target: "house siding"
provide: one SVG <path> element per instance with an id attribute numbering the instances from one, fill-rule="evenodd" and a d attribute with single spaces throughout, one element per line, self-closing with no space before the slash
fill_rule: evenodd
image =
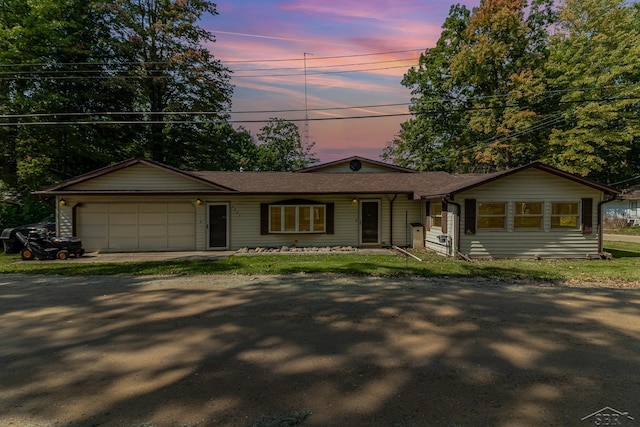
<path id="1" fill-rule="evenodd" d="M 305 247 L 312 246 L 360 246 L 360 214 L 359 205 L 364 201 L 380 201 L 380 244 L 384 246 L 391 245 L 390 234 L 390 200 L 394 197 L 387 195 L 367 195 L 359 198 L 359 202 L 356 206 L 352 202 L 354 196 L 302 196 L 296 198 L 322 203 L 334 203 L 334 234 L 277 233 L 269 234 L 260 234 L 260 205 L 277 203 L 290 198 L 286 196 L 245 196 L 232 198 L 228 197 L 203 197 L 204 204 L 196 208 L 196 222 L 197 250 L 206 250 L 207 216 L 205 205 L 209 203 L 229 203 L 229 249 L 235 250 L 243 248 L 291 246 Z M 410 222 L 420 221 L 421 215 L 419 201 L 407 200 L 406 196 L 398 196 L 394 204 L 393 244 L 404 246 L 408 237 L 405 225 L 407 216 Z"/>
<path id="2" fill-rule="evenodd" d="M 462 205 L 461 219 L 461 229 L 465 231 L 464 199 L 474 199 L 479 202 L 507 202 L 506 226 L 505 230 L 489 230 L 477 229 L 475 235 L 460 234 L 460 252 L 476 258 L 488 257 L 499 258 L 514 257 L 519 258 L 532 257 L 574 258 L 598 257 L 597 210 L 598 203 L 603 199 L 602 193 L 586 186 L 537 170 L 525 170 L 515 174 L 456 195 L 456 201 Z M 582 198 L 592 198 L 593 233 L 583 234 L 580 229 L 556 230 L 550 228 L 551 202 L 574 202 L 581 203 Z M 513 222 L 514 202 L 543 202 L 543 230 L 515 230 Z"/>
<path id="3" fill-rule="evenodd" d="M 409 199 L 407 195 L 399 195 L 393 203 L 394 214 L 393 217 L 393 238 L 389 245 L 406 246 L 411 247 L 413 242 L 413 232 L 411 224 L 416 223 L 424 224 L 423 211 L 421 207 L 421 201 Z M 388 207 L 390 204 L 390 199 L 386 201 Z M 388 216 L 389 209 L 386 213 Z M 386 223 L 389 224 L 388 218 Z"/>
<path id="4" fill-rule="evenodd" d="M 98 191 L 125 191 L 129 190 L 146 191 L 199 190 L 211 190 L 212 187 L 194 180 L 163 170 L 144 164 L 139 164 L 104 175 L 69 187 L 69 190 Z"/>
<path id="5" fill-rule="evenodd" d="M 436 252 L 441 255 L 453 255 L 453 252 L 455 244 L 455 237 L 457 222 L 456 214 L 452 205 L 448 203 L 447 211 L 443 211 L 442 214 L 447 216 L 447 233 L 443 233 L 442 228 L 432 226 L 430 230 L 426 230 L 425 235 L 425 246 L 426 248 Z M 440 236 L 444 234 L 447 236 L 444 242 L 440 242 Z M 441 202 L 441 198 L 437 200 L 433 200 L 432 202 Z M 427 214 L 425 211 L 425 222 Z"/>

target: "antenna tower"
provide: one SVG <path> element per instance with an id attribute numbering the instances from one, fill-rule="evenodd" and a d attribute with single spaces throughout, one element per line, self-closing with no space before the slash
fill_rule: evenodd
<path id="1" fill-rule="evenodd" d="M 304 132 L 303 130 L 305 146 L 308 146 L 309 142 L 309 124 L 308 109 L 307 86 L 307 67 L 306 63 L 307 59 L 307 55 L 312 55 L 314 54 L 303 52 L 304 64 L 304 87 L 305 109 L 305 113 Z"/>

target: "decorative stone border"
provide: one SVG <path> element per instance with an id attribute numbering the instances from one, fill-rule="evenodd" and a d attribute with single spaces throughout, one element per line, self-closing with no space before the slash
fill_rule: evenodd
<path id="1" fill-rule="evenodd" d="M 273 247 L 269 248 L 265 247 L 261 247 L 251 248 L 245 247 L 236 251 L 237 254 L 275 253 L 319 253 L 342 252 L 355 252 L 359 249 L 349 246 L 316 247 L 296 247 L 282 246 L 280 247 Z"/>

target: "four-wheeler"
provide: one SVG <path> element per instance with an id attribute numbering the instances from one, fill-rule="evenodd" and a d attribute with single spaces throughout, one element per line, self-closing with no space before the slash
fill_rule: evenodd
<path id="1" fill-rule="evenodd" d="M 24 248 L 20 252 L 23 260 L 33 260 L 31 259 L 46 260 L 56 259 L 65 260 L 71 256 L 80 257 L 85 254 L 80 239 L 75 237 L 51 237 L 45 232 L 39 233 L 35 231 L 31 231 L 26 236 L 20 232 L 15 233 L 16 238 L 20 241 Z"/>

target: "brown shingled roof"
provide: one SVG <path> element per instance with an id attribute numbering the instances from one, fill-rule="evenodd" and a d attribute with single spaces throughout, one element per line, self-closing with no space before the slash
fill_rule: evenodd
<path id="1" fill-rule="evenodd" d="M 302 174 L 294 172 L 226 172 L 215 171 L 211 172 L 191 172 L 196 176 L 222 186 L 231 188 L 241 193 L 258 194 L 346 194 L 357 193 L 361 194 L 388 193 L 401 193 L 410 194 L 415 199 L 449 185 L 453 181 L 460 181 L 464 178 L 455 177 L 445 172 L 426 172 L 406 174 L 392 173 L 347 173 L 317 174 Z"/>

